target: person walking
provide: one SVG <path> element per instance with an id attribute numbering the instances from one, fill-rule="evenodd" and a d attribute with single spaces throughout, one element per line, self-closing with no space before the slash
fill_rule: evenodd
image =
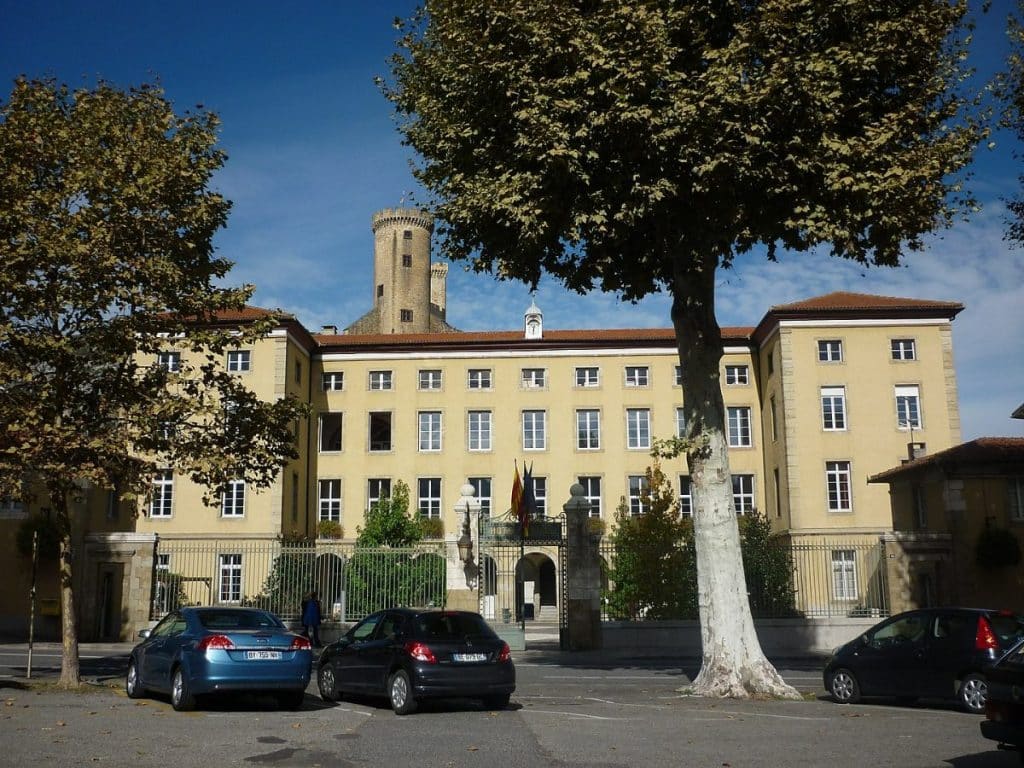
<path id="1" fill-rule="evenodd" d="M 302 621 L 306 637 L 310 640 L 314 647 L 323 647 L 319 635 L 319 627 L 321 623 L 321 605 L 316 592 L 312 590 L 303 602 L 302 611 Z"/>

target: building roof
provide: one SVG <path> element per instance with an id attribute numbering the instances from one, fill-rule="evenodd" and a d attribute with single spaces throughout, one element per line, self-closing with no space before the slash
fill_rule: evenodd
<path id="1" fill-rule="evenodd" d="M 931 454 L 925 455 L 894 468 L 879 473 L 868 478 L 868 483 L 888 483 L 913 481 L 926 474 L 936 471 L 946 476 L 960 477 L 985 475 L 990 476 L 1018 475 L 1024 473 L 1024 438 L 1010 437 L 983 437 Z"/>
<path id="2" fill-rule="evenodd" d="M 1018 406 L 1012 413 L 1010 417 L 1020 419 L 1024 419 L 1024 404 Z"/>

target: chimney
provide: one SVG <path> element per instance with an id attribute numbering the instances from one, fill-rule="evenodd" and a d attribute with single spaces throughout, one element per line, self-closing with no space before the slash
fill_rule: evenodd
<path id="1" fill-rule="evenodd" d="M 338 329 L 337 325 L 326 324 L 321 326 L 321 334 L 326 335 L 338 335 Z"/>
<path id="2" fill-rule="evenodd" d="M 922 457 L 926 455 L 926 444 L 923 442 L 911 442 L 907 444 L 909 460 L 913 460 Z"/>

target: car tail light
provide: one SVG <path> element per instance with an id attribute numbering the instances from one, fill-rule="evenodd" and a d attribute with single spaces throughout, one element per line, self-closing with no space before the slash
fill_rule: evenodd
<path id="1" fill-rule="evenodd" d="M 997 639 L 987 618 L 983 617 L 979 617 L 976 634 L 975 643 L 975 649 L 981 651 L 998 650 L 999 645 Z"/>
<path id="2" fill-rule="evenodd" d="M 498 662 L 507 662 L 511 660 L 511 651 L 509 645 L 506 643 L 504 643 L 499 653 Z"/>
<path id="3" fill-rule="evenodd" d="M 197 650 L 204 651 L 216 649 L 229 650 L 235 648 L 234 644 L 229 637 L 220 634 L 204 636 L 197 645 Z"/>
<path id="4" fill-rule="evenodd" d="M 415 660 L 431 664 L 437 663 L 437 659 L 429 647 L 423 643 L 415 641 L 409 641 L 404 644 L 405 651 Z"/>
<path id="5" fill-rule="evenodd" d="M 295 636 L 292 640 L 290 647 L 290 650 L 307 650 L 312 648 L 311 642 L 308 638 L 300 636 Z"/>

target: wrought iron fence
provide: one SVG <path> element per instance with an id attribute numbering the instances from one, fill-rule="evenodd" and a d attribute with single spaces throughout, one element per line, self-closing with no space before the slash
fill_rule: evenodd
<path id="1" fill-rule="evenodd" d="M 423 544 L 410 548 L 366 548 L 344 543 L 292 542 L 243 539 L 218 540 L 160 539 L 157 545 L 152 594 L 151 619 L 157 619 L 181 605 L 233 604 L 266 608 L 288 621 L 299 620 L 302 600 L 310 592 L 316 591 L 326 620 L 345 622 L 356 621 L 375 611 L 393 605 L 444 605 L 446 600 L 446 543 Z"/>

